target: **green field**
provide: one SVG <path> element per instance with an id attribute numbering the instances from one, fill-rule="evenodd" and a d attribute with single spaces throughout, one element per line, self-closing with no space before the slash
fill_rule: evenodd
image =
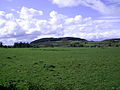
<path id="1" fill-rule="evenodd" d="M 2 88 L 12 90 L 120 90 L 120 48 L 10 48 L 1 48 L 0 51 L 0 90 L 2 90 Z"/>

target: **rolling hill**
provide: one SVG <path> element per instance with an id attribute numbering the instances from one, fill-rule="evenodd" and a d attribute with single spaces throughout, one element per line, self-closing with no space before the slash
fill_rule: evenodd
<path id="1" fill-rule="evenodd" d="M 120 46 L 120 38 L 111 39 L 107 39 L 102 41 L 97 42 L 99 41 L 88 41 L 85 39 L 78 38 L 74 37 L 62 37 L 60 38 L 44 38 L 33 41 L 30 43 L 32 46 L 39 47 L 112 47 L 110 46 L 115 47 L 116 47 Z"/>
<path id="2" fill-rule="evenodd" d="M 82 44 L 89 41 L 87 41 L 87 40 L 79 38 L 71 37 L 64 37 L 60 38 L 44 38 L 33 41 L 30 43 L 32 46 L 43 47 L 55 47 L 53 46 L 58 47 L 62 47 L 63 46 L 69 47 L 73 46 L 71 47 L 76 46 L 84 46 Z"/>
<path id="3" fill-rule="evenodd" d="M 61 38 L 44 38 L 36 40 L 31 42 L 31 44 L 37 44 L 47 42 L 62 41 L 87 41 L 87 40 L 79 38 L 71 37 L 63 37 Z"/>

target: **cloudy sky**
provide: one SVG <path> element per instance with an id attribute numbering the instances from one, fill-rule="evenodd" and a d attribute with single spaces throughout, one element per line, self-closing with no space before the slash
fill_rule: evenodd
<path id="1" fill-rule="evenodd" d="M 95 41 L 113 38 L 120 38 L 120 0 L 0 0 L 0 42 L 2 42 L 5 44 L 10 45 L 14 43 L 15 42 L 30 42 L 37 39 L 47 37 L 76 37 L 83 38 L 89 40 L 95 40 Z"/>

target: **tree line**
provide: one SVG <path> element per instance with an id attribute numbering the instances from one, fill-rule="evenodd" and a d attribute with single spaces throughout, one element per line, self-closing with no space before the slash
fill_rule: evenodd
<path id="1" fill-rule="evenodd" d="M 0 47 L 5 48 L 28 48 L 32 46 L 28 43 L 22 42 L 13 43 L 15 44 L 12 46 L 3 45 L 2 41 L 1 43 L 0 41 Z"/>
<path id="2" fill-rule="evenodd" d="M 29 47 L 34 48 L 49 47 L 120 47 L 120 41 L 118 42 L 119 41 L 115 42 L 116 41 L 112 42 L 114 41 L 109 41 L 105 42 L 107 41 L 101 42 L 95 42 L 89 41 L 85 42 L 87 41 L 83 42 L 78 42 L 80 41 L 76 42 L 71 42 L 73 41 L 68 42 L 68 41 L 55 42 L 47 41 L 49 42 L 42 43 L 42 42 L 38 44 L 34 44 L 22 42 L 17 42 L 13 44 L 15 45 L 11 46 L 3 45 L 2 41 L 1 43 L 0 41 L 0 47 L 5 48 L 31 48 Z"/>

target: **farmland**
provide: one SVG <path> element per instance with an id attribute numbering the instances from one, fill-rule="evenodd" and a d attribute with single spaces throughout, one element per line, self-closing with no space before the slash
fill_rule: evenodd
<path id="1" fill-rule="evenodd" d="M 120 88 L 120 48 L 118 47 L 114 47 L 108 48 L 110 47 L 100 48 L 77 48 L 60 47 L 56 48 L 0 48 L 0 90 L 2 89 L 11 90 L 119 90 Z"/>

